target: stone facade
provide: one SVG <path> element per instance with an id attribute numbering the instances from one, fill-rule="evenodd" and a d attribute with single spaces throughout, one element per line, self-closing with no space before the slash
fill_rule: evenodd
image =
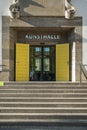
<path id="1" fill-rule="evenodd" d="M 57 42 L 60 43 L 69 43 L 70 45 L 71 50 L 70 53 L 70 81 L 72 78 L 72 46 L 74 41 L 76 46 L 75 51 L 76 49 L 75 60 L 76 58 L 75 63 L 76 65 L 75 72 L 77 82 L 79 80 L 80 70 L 79 64 L 82 62 L 82 18 L 80 17 L 76 17 L 75 19 L 71 20 L 67 20 L 63 17 L 42 17 L 38 16 L 37 18 L 35 17 L 23 17 L 20 19 L 15 19 L 12 21 L 11 22 L 10 18 L 5 16 L 4 18 L 3 16 L 3 29 L 2 27 L 3 33 L 3 66 L 4 64 L 2 73 L 1 71 L 0 79 L 2 80 L 9 81 L 14 81 L 15 79 L 15 44 L 18 42 L 22 42 L 20 39 L 20 38 L 23 34 L 23 32 L 27 31 L 27 30 L 31 32 L 32 30 L 40 33 L 41 31 L 44 32 L 50 32 L 50 33 L 54 32 L 60 34 L 62 38 Z M 21 35 L 17 35 L 21 33 Z M 24 42 L 26 42 L 25 40 Z"/>
<path id="2" fill-rule="evenodd" d="M 21 16 L 64 16 L 65 7 L 64 3 L 65 5 L 65 0 L 33 0 L 35 1 L 31 0 L 24 0 L 26 1 L 22 0 L 19 0 L 20 10 Z"/>
<path id="3" fill-rule="evenodd" d="M 31 33 L 34 32 L 37 34 L 43 33 L 44 34 L 48 33 L 51 34 L 56 34 L 60 35 L 60 39 L 57 41 L 46 41 L 46 43 L 48 42 L 53 43 L 51 42 L 60 43 L 69 43 L 70 47 L 70 80 L 72 81 L 73 77 L 77 77 L 75 79 L 75 81 L 78 81 L 80 76 L 80 69 L 79 64 L 82 63 L 82 17 L 75 17 L 74 19 L 68 20 L 70 19 L 65 19 L 65 0 L 33 0 L 19 0 L 20 12 L 20 18 L 18 19 L 12 19 L 8 16 L 3 16 L 2 19 L 2 61 L 3 69 L 0 73 L 0 80 L 7 81 L 14 81 L 15 79 L 15 44 L 18 42 L 24 43 L 28 42 L 32 43 L 32 41 L 26 41 L 25 37 L 24 36 L 27 32 Z M 74 46 L 74 50 L 73 52 L 73 48 Z M 73 73 L 74 71 L 74 75 Z"/>

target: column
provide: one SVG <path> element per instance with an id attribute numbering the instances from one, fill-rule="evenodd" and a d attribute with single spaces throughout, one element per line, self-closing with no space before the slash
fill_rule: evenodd
<path id="1" fill-rule="evenodd" d="M 76 80 L 76 73 L 75 75 L 76 68 L 75 64 L 77 63 L 75 63 L 76 57 L 75 44 L 75 42 L 73 42 L 72 51 L 72 82 L 75 82 Z"/>

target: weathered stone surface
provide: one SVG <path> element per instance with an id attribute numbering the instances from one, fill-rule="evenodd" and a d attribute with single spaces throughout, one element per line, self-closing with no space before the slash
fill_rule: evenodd
<path id="1" fill-rule="evenodd" d="M 31 0 L 19 0 L 20 9 L 21 15 L 22 16 L 64 16 L 65 6 L 65 1 L 63 0 L 33 0 L 35 1 Z"/>

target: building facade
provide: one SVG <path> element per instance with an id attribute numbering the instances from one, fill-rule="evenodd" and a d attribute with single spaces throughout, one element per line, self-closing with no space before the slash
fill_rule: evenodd
<path id="1" fill-rule="evenodd" d="M 3 81 L 73 81 L 71 82 L 79 81 L 80 73 L 80 63 L 85 63 L 87 62 L 86 58 L 86 54 L 87 52 L 85 47 L 84 46 L 84 42 L 86 42 L 85 38 L 83 39 L 85 31 L 85 29 L 83 25 L 86 22 L 82 23 L 82 20 L 85 19 L 82 15 L 82 12 L 80 16 L 79 14 L 80 10 L 78 8 L 78 2 L 77 4 L 75 0 L 74 1 L 71 5 L 71 1 L 61 0 L 26 0 L 13 1 L 11 0 L 6 0 L 6 7 L 2 8 L 4 2 L 1 0 L 0 21 L 0 80 Z M 73 15 L 71 11 L 71 15 L 67 17 L 66 12 L 69 9 L 68 6 L 72 6 L 72 4 L 75 5 L 76 11 L 76 15 L 73 17 L 69 17 Z M 69 5 L 67 6 L 66 2 L 69 2 Z M 82 32 L 83 27 L 84 31 Z M 85 51 L 82 50 L 85 49 Z"/>

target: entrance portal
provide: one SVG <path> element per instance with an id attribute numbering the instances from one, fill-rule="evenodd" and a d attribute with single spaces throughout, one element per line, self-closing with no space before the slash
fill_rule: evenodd
<path id="1" fill-rule="evenodd" d="M 30 80 L 33 81 L 54 81 L 55 79 L 55 46 L 30 46 Z"/>
<path id="2" fill-rule="evenodd" d="M 16 81 L 49 81 L 69 81 L 69 44 L 57 44 L 53 46 L 49 46 L 39 45 L 41 46 L 37 45 L 38 46 L 27 44 L 17 43 L 16 46 L 16 75 L 15 77 Z"/>

